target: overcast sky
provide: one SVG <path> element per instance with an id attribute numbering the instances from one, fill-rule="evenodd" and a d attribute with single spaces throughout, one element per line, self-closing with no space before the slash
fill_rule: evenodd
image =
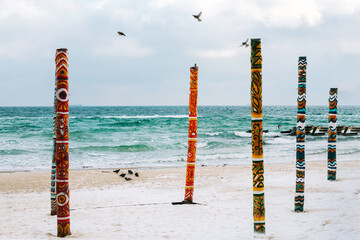
<path id="1" fill-rule="evenodd" d="M 92 1 L 88 0 L 69 1 L 35 0 L 0 0 L 0 106 L 51 106 L 53 102 L 55 71 L 54 55 L 57 48 L 67 48 L 69 52 L 69 74 L 70 104 L 77 105 L 188 105 L 190 67 L 196 63 L 199 67 L 199 105 L 250 105 L 250 48 L 237 47 L 248 38 L 261 38 L 263 61 L 263 105 L 297 105 L 297 62 L 299 56 L 307 56 L 307 105 L 328 105 L 329 87 L 339 87 L 339 105 L 360 105 L 360 0 L 304 0 L 300 1 L 278 0 L 115 0 Z M 191 15 L 202 11 L 202 21 L 198 22 Z M 126 37 L 117 36 L 117 31 L 125 32 Z"/>

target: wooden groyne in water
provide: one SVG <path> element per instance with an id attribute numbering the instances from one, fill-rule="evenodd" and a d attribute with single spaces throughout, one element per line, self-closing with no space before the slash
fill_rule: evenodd
<path id="1" fill-rule="evenodd" d="M 307 125 L 305 128 L 305 134 L 308 135 L 315 135 L 313 136 L 325 135 L 328 131 L 328 127 L 319 126 Z M 351 136 L 356 135 L 360 132 L 360 127 L 344 126 L 337 126 L 337 135 Z M 291 136 L 295 136 L 296 134 L 296 127 L 294 127 L 288 130 L 282 131 L 280 132 L 283 134 L 289 135 Z"/>

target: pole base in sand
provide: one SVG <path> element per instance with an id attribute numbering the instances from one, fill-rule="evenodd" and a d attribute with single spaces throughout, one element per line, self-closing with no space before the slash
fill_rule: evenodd
<path id="1" fill-rule="evenodd" d="M 176 205 L 191 204 L 198 204 L 198 203 L 193 202 L 189 200 L 185 200 L 181 202 L 172 202 L 172 205 Z"/>

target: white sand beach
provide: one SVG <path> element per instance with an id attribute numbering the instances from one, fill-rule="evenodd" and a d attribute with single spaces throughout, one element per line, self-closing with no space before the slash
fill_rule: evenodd
<path id="1" fill-rule="evenodd" d="M 194 199 L 197 205 L 172 205 L 171 202 L 182 201 L 184 196 L 185 168 L 148 170 L 138 170 L 141 176 L 128 182 L 110 170 L 71 170 L 70 177 L 71 236 L 65 237 L 71 239 L 253 239 L 252 196 L 252 174 L 250 166 L 234 167 L 196 167 Z M 263 239 L 336 239 L 356 240 L 360 239 L 360 161 L 343 162 L 338 161 L 337 181 L 331 183 L 327 179 L 326 162 L 307 162 L 305 182 L 305 213 L 294 213 L 295 163 L 289 164 L 265 165 L 266 235 L 259 237 Z M 50 171 L 48 172 L 30 172 L 0 173 L 0 239 L 56 239 L 56 216 L 50 216 Z"/>

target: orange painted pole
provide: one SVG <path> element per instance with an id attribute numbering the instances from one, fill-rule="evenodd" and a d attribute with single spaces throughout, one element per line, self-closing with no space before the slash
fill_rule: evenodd
<path id="1" fill-rule="evenodd" d="M 187 162 L 186 175 L 185 194 L 184 203 L 193 203 L 194 182 L 195 170 L 196 155 L 197 133 L 197 108 L 198 86 L 198 68 L 195 63 L 194 67 L 190 67 L 190 84 L 189 107 L 189 120 L 188 143 L 188 147 Z"/>
<path id="2" fill-rule="evenodd" d="M 55 95 L 56 99 L 56 132 L 55 151 L 56 173 L 56 191 L 57 213 L 57 237 L 64 237 L 71 234 L 70 229 L 70 207 L 69 203 L 70 199 L 69 182 L 69 109 L 68 76 L 68 53 L 67 49 L 57 49 L 56 54 L 56 91 Z"/>
<path id="3" fill-rule="evenodd" d="M 265 210 L 264 181 L 264 172 L 263 149 L 263 125 L 262 102 L 262 66 L 261 43 L 261 39 L 251 39 L 251 105 L 252 133 L 252 164 L 253 186 L 253 207 L 254 229 L 255 233 L 265 234 Z"/>

